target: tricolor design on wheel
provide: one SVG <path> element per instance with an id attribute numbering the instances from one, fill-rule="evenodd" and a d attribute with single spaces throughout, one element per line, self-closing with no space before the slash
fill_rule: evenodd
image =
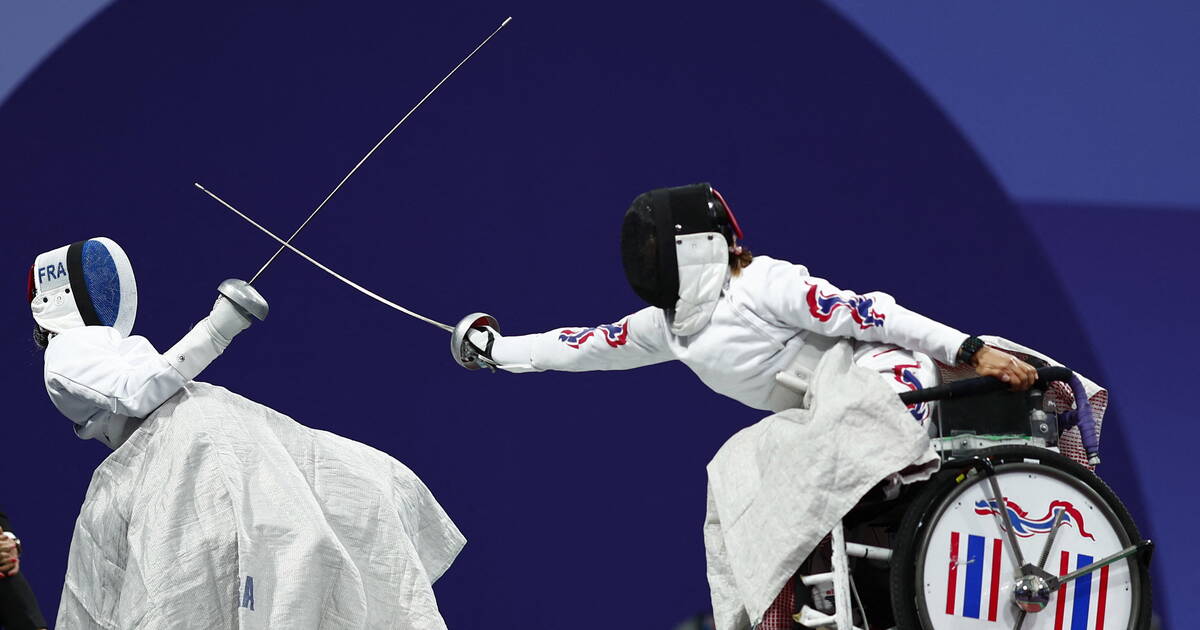
<path id="1" fill-rule="evenodd" d="M 945 572 L 945 614 L 998 623 L 998 614 L 1002 607 L 1011 606 L 1010 585 L 1004 582 L 1011 577 L 1006 569 L 1005 540 L 952 531 L 948 541 L 950 561 Z M 1054 615 L 1053 630 L 1103 630 L 1105 621 L 1110 567 L 1107 566 L 1061 586 L 1055 593 L 1051 605 L 1040 615 Z M 1086 554 L 1061 551 L 1048 569 L 1061 576 L 1092 563 L 1096 559 Z"/>
<path id="2" fill-rule="evenodd" d="M 1083 515 L 1068 501 L 1058 500 L 1051 502 L 1044 516 L 1037 518 L 1029 518 L 1029 514 L 1011 499 L 1005 498 L 1009 518 L 1012 523 L 1014 533 L 1021 537 L 1028 537 L 1038 534 L 1048 534 L 1053 527 L 1056 516 L 1060 510 L 1064 512 L 1062 525 L 1070 524 L 1077 528 L 1081 536 L 1094 540 L 1094 536 L 1085 529 Z M 975 513 L 983 516 L 1000 515 L 999 504 L 993 499 L 975 501 Z"/>

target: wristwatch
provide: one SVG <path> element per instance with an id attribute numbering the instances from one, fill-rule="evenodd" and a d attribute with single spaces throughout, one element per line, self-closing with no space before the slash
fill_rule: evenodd
<path id="1" fill-rule="evenodd" d="M 959 364 L 963 364 L 970 365 L 972 360 L 976 354 L 983 348 L 985 344 L 978 336 L 972 335 L 963 342 L 957 352 L 957 360 Z"/>
<path id="2" fill-rule="evenodd" d="M 21 542 L 19 538 L 11 532 L 6 531 L 1 534 L 11 539 L 15 543 L 18 557 L 21 555 L 22 549 Z"/>

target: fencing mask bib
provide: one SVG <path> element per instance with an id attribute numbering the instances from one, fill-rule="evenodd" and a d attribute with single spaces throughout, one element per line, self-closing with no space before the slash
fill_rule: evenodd
<path id="1" fill-rule="evenodd" d="M 110 239 L 99 237 L 62 247 L 37 256 L 29 274 L 28 295 L 33 316 L 38 325 L 54 334 L 73 328 L 92 325 L 113 327 L 125 338 L 131 334 L 137 310 L 136 283 L 128 257 L 119 245 Z"/>
<path id="2" fill-rule="evenodd" d="M 636 197 L 625 215 L 622 230 L 622 260 L 627 278 L 634 291 L 648 303 L 667 311 L 673 334 L 679 335 L 693 334 L 706 325 L 729 275 L 729 253 L 743 235 L 732 213 L 720 194 L 707 183 L 653 190 Z"/>

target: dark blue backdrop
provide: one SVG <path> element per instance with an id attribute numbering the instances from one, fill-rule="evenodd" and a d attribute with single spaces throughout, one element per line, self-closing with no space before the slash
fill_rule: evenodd
<path id="1" fill-rule="evenodd" d="M 510 333 L 611 321 L 639 307 L 620 270 L 616 244 L 620 216 L 631 198 L 647 188 L 705 180 L 716 182 L 740 216 L 751 249 L 798 262 L 848 288 L 888 291 L 921 312 L 968 330 L 998 334 L 1035 346 L 1105 383 L 1067 295 L 1025 222 L 967 143 L 916 85 L 865 38 L 819 3 L 782 7 L 612 4 L 590 13 L 559 3 L 526 1 L 492 9 L 455 1 L 433 5 L 209 2 L 114 4 L 62 47 L 0 109 L 0 178 L 10 239 L 0 258 L 19 286 L 34 254 L 87 236 L 108 235 L 125 245 L 139 275 L 141 310 L 136 330 L 164 349 L 208 311 L 217 282 L 229 276 L 248 278 L 274 248 L 272 243 L 190 186 L 197 180 L 278 232 L 289 233 L 375 141 L 458 60 L 510 13 L 516 19 L 395 134 L 297 241 L 298 246 L 342 273 L 430 317 L 451 323 L 473 309 L 492 312 Z M 202 376 L 319 428 L 372 444 L 403 460 L 425 479 L 471 541 L 436 590 L 450 627 L 666 627 L 707 605 L 701 536 L 706 462 L 728 436 L 762 415 L 712 394 L 678 364 L 627 373 L 515 375 L 468 373 L 450 362 L 445 334 L 370 301 L 287 254 L 256 283 L 272 305 L 271 318 L 244 335 Z M 14 299 L 0 313 L 13 422 L 6 428 L 5 501 L 31 550 L 25 566 L 51 616 L 55 609 L 72 521 L 103 446 L 78 441 L 41 392 L 40 354 L 31 348 L 27 305 Z M 1138 516 L 1145 512 L 1118 412 L 1105 428 L 1105 475 Z"/>

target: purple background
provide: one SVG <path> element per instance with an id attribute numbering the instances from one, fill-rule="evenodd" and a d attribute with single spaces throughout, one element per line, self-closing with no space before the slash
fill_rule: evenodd
<path id="1" fill-rule="evenodd" d="M 1007 42 L 1009 63 L 1027 70 L 1026 82 L 1008 88 L 999 60 L 977 72 L 928 59 L 970 60 L 972 48 L 936 46 L 969 25 L 929 21 L 920 40 L 919 14 L 890 22 L 853 3 L 837 3 L 890 52 L 820 3 L 784 8 L 612 5 L 599 14 L 532 0 L 493 10 L 462 2 L 427 6 L 117 2 L 60 46 L 0 104 L 0 179 L 10 240 L 0 259 L 17 284 L 36 253 L 88 236 L 109 235 L 126 246 L 138 271 L 142 306 L 136 330 L 164 350 L 208 310 L 216 284 L 227 276 L 249 277 L 273 250 L 271 243 L 190 186 L 197 180 L 278 232 L 290 232 L 375 141 L 458 60 L 510 13 L 515 20 L 396 133 L 296 242 L 339 272 L 426 315 L 451 323 L 472 309 L 492 312 L 511 333 L 611 321 L 640 306 L 620 273 L 616 242 L 620 215 L 633 195 L 652 187 L 704 180 L 716 182 L 740 216 L 751 249 L 798 262 L 848 288 L 891 291 L 905 304 L 965 330 L 999 334 L 1041 349 L 1113 389 L 1101 472 L 1158 542 L 1156 607 L 1174 627 L 1186 627 L 1182 610 L 1168 608 L 1196 584 L 1196 554 L 1187 541 L 1196 509 L 1174 507 L 1192 493 L 1186 466 L 1196 431 L 1188 414 L 1186 355 L 1197 256 L 1189 241 L 1200 225 L 1200 197 L 1186 167 L 1196 122 L 1163 105 L 1143 116 L 1175 133 L 1146 133 L 1096 146 L 1139 151 L 1125 180 L 1107 151 L 1078 151 L 1047 115 L 999 116 L 1023 105 L 970 97 L 969 80 L 1009 95 L 1070 84 L 1046 76 L 1055 50 Z M 292 256 L 283 256 L 257 283 L 273 309 L 202 376 L 314 426 L 370 443 L 404 460 L 426 480 L 471 541 L 436 591 L 450 627 L 666 627 L 707 605 L 701 536 L 705 463 L 727 437 L 762 414 L 713 395 L 678 364 L 619 374 L 472 375 L 451 364 L 444 334 L 366 299 Z M 77 441 L 44 396 L 27 307 L 17 298 L 0 311 L 0 346 L 11 368 L 3 502 L 31 553 L 24 564 L 49 616 L 54 616 L 73 518 L 103 446 Z M 1059 102 L 1082 103 L 1095 82 L 1081 79 Z M 1172 61 L 1171 29 L 1144 47 Z M 1161 185 L 1121 187 L 1154 173 Z M 1013 136 L 1041 139 L 1042 145 L 1000 142 Z M 998 33 L 1021 20 L 992 18 Z"/>

